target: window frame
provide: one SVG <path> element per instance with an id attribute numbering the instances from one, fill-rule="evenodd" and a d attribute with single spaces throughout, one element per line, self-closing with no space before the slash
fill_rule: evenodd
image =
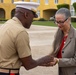
<path id="1" fill-rule="evenodd" d="M 76 16 L 76 15 L 73 5 L 71 5 L 70 8 L 71 16 Z"/>
<path id="2" fill-rule="evenodd" d="M 57 4 L 58 4 L 58 0 L 54 0 L 54 3 Z"/>
<path id="3" fill-rule="evenodd" d="M 49 0 L 45 0 L 45 4 L 48 5 L 49 4 Z"/>
<path id="4" fill-rule="evenodd" d="M 40 3 L 40 0 L 37 0 L 38 3 Z"/>
<path id="5" fill-rule="evenodd" d="M 40 10 L 37 10 L 36 15 L 37 13 L 39 19 L 40 16 Z"/>
<path id="6" fill-rule="evenodd" d="M 5 1 L 1 0 L 0 1 L 0 3 L 3 3 Z"/>

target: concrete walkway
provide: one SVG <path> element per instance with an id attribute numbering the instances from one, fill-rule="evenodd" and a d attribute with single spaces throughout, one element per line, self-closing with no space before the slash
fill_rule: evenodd
<path id="1" fill-rule="evenodd" d="M 31 49 L 32 55 L 34 59 L 37 59 L 50 53 L 51 51 L 52 53 L 52 49 L 51 46 L 52 48 L 52 44 L 54 37 L 54 35 L 57 29 L 56 27 L 42 26 L 38 26 L 32 25 L 30 29 L 27 30 L 27 31 L 29 34 Z M 20 74 L 21 75 L 58 75 L 58 65 L 57 65 L 53 67 L 42 67 L 40 66 L 35 68 L 28 71 L 23 68 L 25 67 L 21 67 Z"/>

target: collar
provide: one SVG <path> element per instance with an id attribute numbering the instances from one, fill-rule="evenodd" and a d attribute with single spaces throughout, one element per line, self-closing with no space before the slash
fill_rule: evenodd
<path id="1" fill-rule="evenodd" d="M 23 26 L 21 22 L 17 17 L 13 17 L 12 19 L 18 23 Z"/>
<path id="2" fill-rule="evenodd" d="M 74 28 L 71 24 L 70 30 L 68 35 L 71 39 L 74 35 Z"/>

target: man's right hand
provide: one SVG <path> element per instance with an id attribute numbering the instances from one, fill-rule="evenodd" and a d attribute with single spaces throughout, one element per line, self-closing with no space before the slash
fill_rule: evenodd
<path id="1" fill-rule="evenodd" d="M 37 60 L 38 65 L 40 66 L 44 66 L 45 64 L 49 64 L 49 63 L 54 61 L 54 57 L 50 55 L 48 55 L 46 56 L 41 58 Z"/>

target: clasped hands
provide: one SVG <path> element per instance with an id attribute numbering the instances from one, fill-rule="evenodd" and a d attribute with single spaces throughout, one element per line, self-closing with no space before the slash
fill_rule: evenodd
<path id="1" fill-rule="evenodd" d="M 59 61 L 59 59 L 55 57 L 54 57 L 52 61 L 49 63 L 44 64 L 41 66 L 46 66 L 47 67 L 56 65 Z"/>

